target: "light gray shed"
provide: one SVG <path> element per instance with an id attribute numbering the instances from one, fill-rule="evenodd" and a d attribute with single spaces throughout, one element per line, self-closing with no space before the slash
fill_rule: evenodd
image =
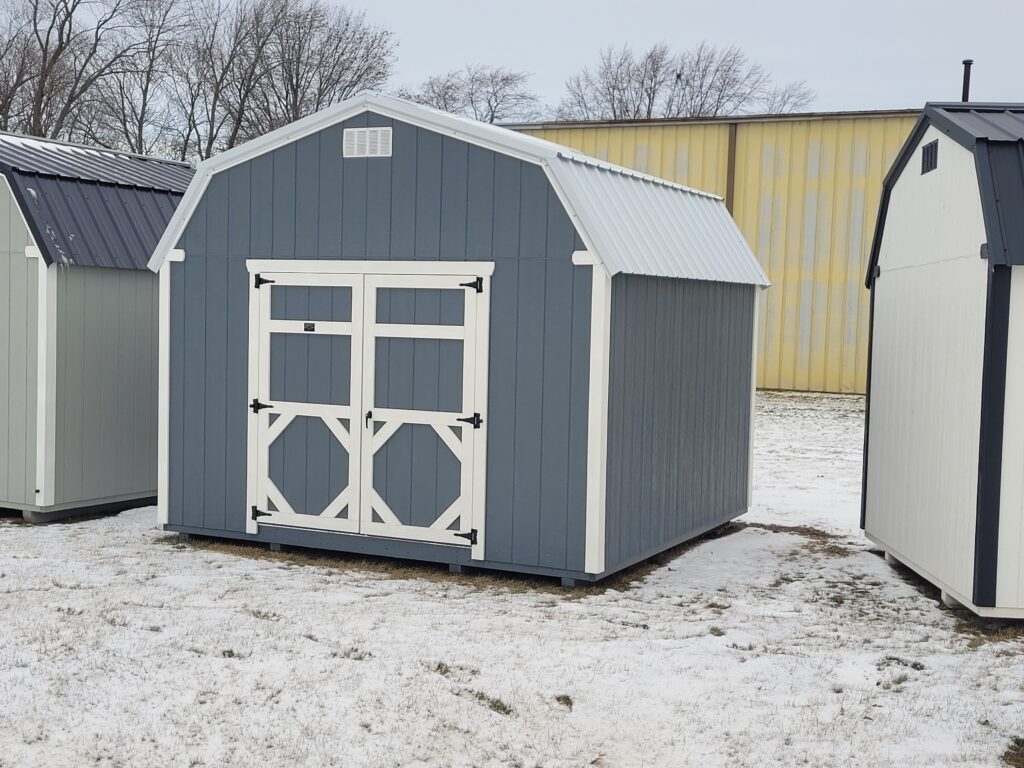
<path id="1" fill-rule="evenodd" d="M 26 519 L 38 521 L 89 511 L 112 510 L 154 501 L 156 487 L 156 400 L 157 282 L 145 265 L 192 174 L 189 166 L 29 137 L 0 133 L 0 508 L 21 511 Z"/>
<path id="2" fill-rule="evenodd" d="M 557 145 L 392 98 L 363 94 L 202 163 L 149 266 L 161 274 L 160 522 L 173 531 L 560 576 L 568 580 L 596 580 L 729 521 L 748 509 L 756 295 L 767 280 L 720 198 L 593 160 Z"/>

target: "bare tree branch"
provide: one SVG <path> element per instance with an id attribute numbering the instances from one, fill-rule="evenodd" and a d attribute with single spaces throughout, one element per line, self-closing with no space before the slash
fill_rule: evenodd
<path id="1" fill-rule="evenodd" d="M 556 111 L 557 118 L 566 119 L 649 119 L 653 117 L 701 117 L 739 114 L 762 108 L 790 111 L 804 107 L 814 99 L 814 92 L 802 82 L 778 88 L 772 86 L 771 77 L 761 65 L 751 62 L 736 45 L 722 48 L 703 42 L 694 48 L 675 55 L 662 43 L 637 55 L 627 45 L 619 49 L 607 48 L 601 51 L 597 69 L 585 68 L 567 80 L 565 94 Z"/>
<path id="2" fill-rule="evenodd" d="M 467 116 L 483 122 L 491 123 L 508 120 L 527 120 L 535 118 L 539 113 L 539 99 L 528 87 L 529 74 L 501 67 L 490 67 L 482 65 L 471 65 L 461 70 L 453 71 L 443 75 L 431 77 L 414 90 L 405 89 L 397 92 L 399 96 L 446 111 Z"/>

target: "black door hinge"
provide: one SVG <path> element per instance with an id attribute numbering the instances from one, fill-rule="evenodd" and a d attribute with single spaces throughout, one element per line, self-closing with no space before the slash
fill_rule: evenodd
<path id="1" fill-rule="evenodd" d="M 261 517 L 270 516 L 271 513 L 258 510 L 257 506 L 251 506 L 251 519 L 255 521 L 256 520 Z"/>
<path id="2" fill-rule="evenodd" d="M 258 289 L 264 284 L 276 283 L 276 281 L 272 279 L 263 278 L 258 272 L 254 277 L 254 287 Z"/>
<path id="3" fill-rule="evenodd" d="M 471 545 L 476 545 L 478 540 L 478 533 L 477 529 L 473 529 L 466 533 L 456 533 L 455 536 L 462 538 L 467 539 Z"/>
<path id="4" fill-rule="evenodd" d="M 249 407 L 254 413 L 258 413 L 260 410 L 269 408 L 273 407 L 271 405 L 262 403 L 257 399 L 253 399 Z"/>
<path id="5" fill-rule="evenodd" d="M 476 293 L 483 293 L 483 278 L 479 276 L 472 281 L 458 284 L 462 287 L 470 288 L 474 289 Z"/>
<path id="6" fill-rule="evenodd" d="M 457 421 L 466 423 L 472 425 L 474 429 L 478 429 L 482 426 L 483 421 L 479 413 L 474 413 L 471 417 L 459 418 L 458 417 Z"/>

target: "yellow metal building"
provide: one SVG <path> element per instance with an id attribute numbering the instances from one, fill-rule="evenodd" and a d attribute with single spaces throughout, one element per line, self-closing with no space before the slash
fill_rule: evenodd
<path id="1" fill-rule="evenodd" d="M 884 176 L 915 122 L 917 110 L 906 110 L 648 121 L 547 123 L 514 127 L 602 159 L 723 196 L 773 284 L 761 298 L 758 386 L 771 389 L 856 393 L 865 392 L 868 343 L 868 293 L 862 285 Z"/>

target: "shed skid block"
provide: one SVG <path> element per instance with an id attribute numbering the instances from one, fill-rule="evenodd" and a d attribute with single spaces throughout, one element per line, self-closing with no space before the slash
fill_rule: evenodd
<path id="1" fill-rule="evenodd" d="M 270 551 L 275 552 L 280 552 L 282 549 L 282 545 L 279 543 L 273 542 L 268 545 Z"/>
<path id="2" fill-rule="evenodd" d="M 463 565 L 459 564 L 449 564 L 448 569 L 450 573 L 455 574 L 462 575 L 468 572 Z"/>
<path id="3" fill-rule="evenodd" d="M 574 588 L 580 585 L 580 581 L 574 578 L 568 577 L 561 577 L 561 586 L 568 588 Z"/>
<path id="4" fill-rule="evenodd" d="M 941 590 L 941 603 L 948 608 L 954 609 L 963 608 L 964 606 L 957 600 L 944 590 Z"/>
<path id="5" fill-rule="evenodd" d="M 896 565 L 900 562 L 890 553 L 887 550 L 884 554 L 885 561 L 891 565 Z"/>

